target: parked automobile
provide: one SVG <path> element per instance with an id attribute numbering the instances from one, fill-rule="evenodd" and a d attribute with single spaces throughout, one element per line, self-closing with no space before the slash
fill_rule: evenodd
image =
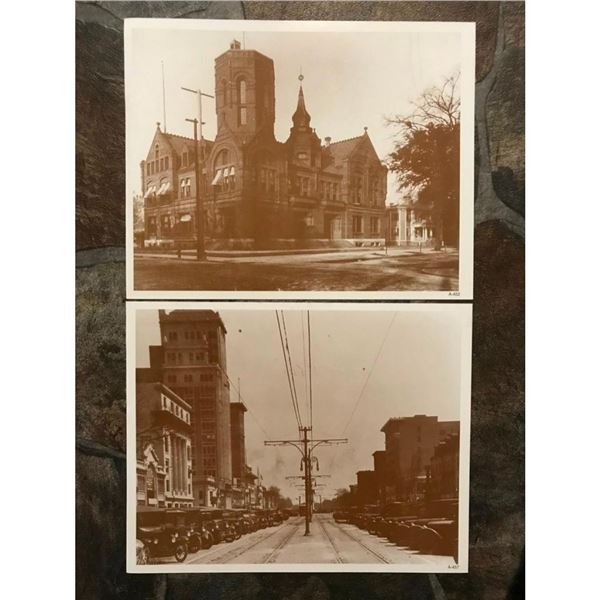
<path id="1" fill-rule="evenodd" d="M 184 511 L 177 509 L 165 509 L 150 507 L 138 507 L 136 518 L 136 536 L 147 548 L 149 558 L 173 556 L 177 562 L 182 562 L 186 559 L 188 552 L 185 517 Z"/>
<path id="2" fill-rule="evenodd" d="M 200 508 L 192 508 L 190 509 L 184 509 L 186 514 L 187 535 L 188 539 L 188 549 L 190 553 L 195 553 L 201 549 L 209 549 L 215 542 L 213 531 L 214 528 L 212 511 Z"/>
<path id="3" fill-rule="evenodd" d="M 142 541 L 136 538 L 136 564 L 141 565 L 148 564 L 149 560 L 149 551 L 147 545 Z"/>
<path id="4" fill-rule="evenodd" d="M 237 511 L 231 510 L 222 510 L 222 517 L 227 524 L 229 529 L 233 536 L 234 540 L 240 539 L 243 533 L 245 533 L 244 528 L 245 528 L 244 521 L 242 517 Z"/>

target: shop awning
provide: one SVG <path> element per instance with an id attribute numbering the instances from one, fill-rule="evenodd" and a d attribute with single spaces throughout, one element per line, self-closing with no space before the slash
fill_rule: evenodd
<path id="1" fill-rule="evenodd" d="M 164 195 L 171 191 L 171 186 L 170 182 L 164 182 L 160 187 L 157 193 L 157 195 Z"/>
<path id="2" fill-rule="evenodd" d="M 154 193 L 155 193 L 156 189 L 155 186 L 150 186 L 144 195 L 144 199 L 148 198 L 148 197 Z"/>
<path id="3" fill-rule="evenodd" d="M 229 176 L 234 176 L 235 174 L 235 170 L 234 166 L 231 166 L 229 170 Z"/>
<path id="4" fill-rule="evenodd" d="M 223 173 L 221 169 L 217 170 L 217 171 L 215 176 L 211 183 L 212 186 L 217 185 L 221 182 L 223 177 Z"/>
<path id="5" fill-rule="evenodd" d="M 225 178 L 229 176 L 229 172 L 230 170 L 228 167 L 223 170 L 223 177 Z"/>
<path id="6" fill-rule="evenodd" d="M 185 214 L 180 216 L 180 222 L 189 222 L 193 219 L 192 218 L 190 214 Z"/>

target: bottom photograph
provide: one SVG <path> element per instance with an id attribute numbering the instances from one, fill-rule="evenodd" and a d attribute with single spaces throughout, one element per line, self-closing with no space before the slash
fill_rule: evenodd
<path id="1" fill-rule="evenodd" d="M 467 572 L 471 353 L 471 308 L 470 304 L 146 302 L 128 302 L 127 320 L 128 468 L 127 570 L 132 573 L 276 571 Z"/>

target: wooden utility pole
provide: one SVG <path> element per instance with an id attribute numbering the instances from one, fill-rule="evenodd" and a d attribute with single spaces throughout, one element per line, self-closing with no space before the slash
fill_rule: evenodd
<path id="1" fill-rule="evenodd" d="M 195 172 L 196 194 L 196 206 L 197 222 L 196 231 L 197 237 L 196 242 L 197 260 L 206 260 L 204 237 L 204 216 L 201 180 L 200 175 L 198 148 L 199 140 L 203 143 L 203 132 L 202 127 L 204 123 L 202 120 L 202 96 L 214 98 L 214 96 L 204 93 L 200 89 L 196 90 L 182 87 L 182 90 L 196 94 L 198 98 L 198 119 L 186 119 L 186 121 L 194 123 L 194 148 Z M 199 130 L 199 138 L 198 135 L 198 128 Z"/>
<path id="2" fill-rule="evenodd" d="M 200 176 L 198 149 L 198 119 L 186 119 L 186 121 L 193 123 L 194 129 L 194 160 L 196 203 L 196 242 L 197 260 L 204 260 L 206 257 L 204 246 L 204 216 Z"/>
<path id="3" fill-rule="evenodd" d="M 312 516 L 312 511 L 313 481 L 312 470 L 313 452 L 315 448 L 321 445 L 330 445 L 345 444 L 348 440 L 344 438 L 313 439 L 309 437 L 309 433 L 313 429 L 310 427 L 302 427 L 298 430 L 301 435 L 301 439 L 293 440 L 271 440 L 263 442 L 267 446 L 281 446 L 286 445 L 293 446 L 300 451 L 302 458 L 301 465 L 303 472 L 306 510 L 305 511 L 305 535 L 310 535 L 310 524 Z"/>

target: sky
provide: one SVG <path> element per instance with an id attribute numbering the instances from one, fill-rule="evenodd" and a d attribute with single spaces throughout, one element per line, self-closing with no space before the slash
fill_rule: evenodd
<path id="1" fill-rule="evenodd" d="M 335 141 L 361 135 L 365 126 L 382 161 L 393 149 L 394 129 L 385 125 L 385 116 L 411 113 L 411 104 L 425 89 L 441 83 L 445 77 L 457 71 L 460 64 L 460 37 L 458 33 L 434 32 L 260 32 L 202 31 L 187 29 L 169 29 L 168 22 L 163 29 L 134 28 L 132 32 L 130 62 L 126 74 L 127 115 L 127 193 L 129 197 L 140 190 L 139 162 L 145 159 L 158 122 L 163 123 L 162 78 L 161 61 L 164 65 L 167 132 L 192 137 L 192 125 L 184 120 L 198 115 L 197 96 L 180 90 L 182 86 L 214 94 L 214 59 L 228 49 L 232 38 L 245 39 L 245 49 L 255 49 L 274 60 L 276 111 L 275 134 L 279 142 L 287 139 L 297 101 L 300 71 L 304 77 L 303 86 L 307 108 L 312 118 L 311 123 L 322 140 L 328 135 Z M 203 106 L 204 138 L 213 139 L 216 133 L 216 118 L 213 100 L 205 97 Z M 394 175 L 388 175 L 388 203 L 398 199 Z"/>
<path id="2" fill-rule="evenodd" d="M 311 322 L 313 399 L 313 437 L 348 438 L 348 444 L 318 450 L 320 473 L 332 475 L 322 480 L 328 486 L 322 490 L 323 497 L 333 497 L 335 490 L 356 482 L 355 471 L 373 468 L 372 452 L 384 448 L 384 434 L 379 431 L 388 418 L 423 414 L 438 416 L 440 420 L 460 420 L 460 379 L 462 320 L 455 311 L 434 309 L 425 311 L 312 309 L 310 313 Z M 297 498 L 298 492 L 285 477 L 300 474 L 300 453 L 292 447 L 264 447 L 265 439 L 297 439 L 297 428 L 292 407 L 274 308 L 268 307 L 263 309 L 219 310 L 226 329 L 227 374 L 236 385 L 239 377 L 242 400 L 249 410 L 245 416 L 247 462 L 255 471 L 259 466 L 264 485 L 277 485 L 288 497 Z M 305 310 L 286 309 L 284 313 L 303 423 L 308 421 L 306 373 L 307 335 Z M 149 365 L 148 345 L 160 343 L 157 310 L 141 309 L 136 312 L 136 365 L 141 368 Z M 231 390 L 231 401 L 237 400 L 237 394 Z"/>

